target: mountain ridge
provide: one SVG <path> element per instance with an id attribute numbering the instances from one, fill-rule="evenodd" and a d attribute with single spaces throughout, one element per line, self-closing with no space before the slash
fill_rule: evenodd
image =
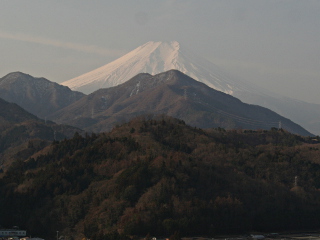
<path id="1" fill-rule="evenodd" d="M 60 109 L 79 99 L 85 95 L 79 92 L 72 91 L 67 87 L 54 82 L 47 80 L 49 79 L 32 77 L 31 75 L 20 72 L 13 72 L 8 74 L 0 79 L 0 97 L 7 101 L 16 103 L 23 108 L 29 112 L 39 117 L 44 118 L 51 113 Z"/>
<path id="2" fill-rule="evenodd" d="M 279 126 L 279 120 L 285 126 L 292 132 L 304 135 L 313 135 L 300 127 L 289 120 L 263 107 L 243 103 L 242 101 L 230 95 L 213 89 L 201 82 L 195 80 L 177 70 L 171 70 L 166 72 L 155 75 L 145 74 L 147 73 L 139 74 L 131 79 L 115 87 L 100 89 L 94 92 L 52 115 L 51 118 L 58 122 L 64 123 L 68 122 L 73 124 L 88 131 L 108 131 L 117 123 L 130 120 L 132 117 L 143 114 L 165 114 L 182 119 L 188 124 L 202 128 L 223 127 L 223 128 L 264 129 L 268 129 Z"/>

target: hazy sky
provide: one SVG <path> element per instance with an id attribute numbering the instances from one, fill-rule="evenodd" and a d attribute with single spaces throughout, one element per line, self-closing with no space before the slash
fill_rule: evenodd
<path id="1" fill-rule="evenodd" d="M 139 46 L 149 41 L 176 40 L 222 68 L 230 74 L 290 97 L 320 104 L 320 0 L 123 0 L 0 0 L 0 77 L 14 71 L 21 71 L 36 77 L 43 77 L 59 83 L 85 73 L 110 62 Z"/>

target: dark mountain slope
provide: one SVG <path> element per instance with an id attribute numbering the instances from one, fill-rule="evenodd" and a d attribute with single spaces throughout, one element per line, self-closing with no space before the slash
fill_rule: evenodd
<path id="1" fill-rule="evenodd" d="M 58 125 L 50 121 L 44 121 L 26 111 L 16 104 L 7 102 L 0 98 L 0 168 L 6 168 L 13 160 L 28 157 L 30 153 L 32 153 L 49 144 L 54 140 L 59 140 L 72 137 L 75 132 L 83 132 L 80 129 L 65 125 Z"/>
<path id="2" fill-rule="evenodd" d="M 31 120 L 38 120 L 38 118 L 30 113 L 26 112 L 26 111 L 16 104 L 12 103 L 10 103 L 0 98 L 0 120 L 1 124 L 0 127 L 2 127 L 8 124 L 20 123 L 21 122 Z"/>
<path id="3" fill-rule="evenodd" d="M 225 131 L 221 129 L 213 129 L 206 131 L 185 125 L 183 121 L 166 117 L 148 118 L 141 117 L 121 126 L 114 128 L 112 132 L 83 137 L 76 134 L 72 139 L 55 142 L 27 161 L 16 162 L 0 180 L 0 205 L 5 207 L 0 209 L 0 225 L 17 224 L 31 234 L 53 239 L 57 228 L 61 235 L 76 239 L 89 238 L 94 240 L 103 239 L 127 239 L 124 235 L 137 236 L 146 236 L 148 232 L 152 235 L 166 237 L 178 231 L 183 236 L 204 235 L 210 237 L 223 233 L 242 233 L 252 231 L 274 231 L 306 229 L 317 229 L 320 223 L 318 216 L 320 212 L 319 144 L 310 144 L 311 140 L 279 130 L 265 131 Z"/>
<path id="4" fill-rule="evenodd" d="M 79 92 L 71 91 L 69 88 L 50 81 L 44 78 L 35 78 L 27 74 L 19 72 L 14 72 L 7 75 L 0 79 L 0 97 L 9 102 L 13 102 L 24 108 L 24 109 L 33 114 L 42 118 L 44 118 L 50 114 L 80 99 L 85 95 Z"/>
<path id="5" fill-rule="evenodd" d="M 221 127 L 228 129 L 242 128 L 245 129 L 268 129 L 281 126 L 291 132 L 302 135 L 313 135 L 293 122 L 265 108 L 254 105 L 246 104 L 231 96 L 215 90 L 191 78 L 176 70 L 172 70 L 167 72 L 153 76 L 149 74 L 140 74 L 128 81 L 118 86 L 106 89 L 101 89 L 85 97 L 50 116 L 53 119 L 58 122 L 67 123 L 82 128 L 88 131 L 93 131 L 97 132 L 110 130 L 116 123 L 127 121 L 134 116 L 145 114 L 166 114 L 183 120 L 188 124 L 202 128 Z"/>

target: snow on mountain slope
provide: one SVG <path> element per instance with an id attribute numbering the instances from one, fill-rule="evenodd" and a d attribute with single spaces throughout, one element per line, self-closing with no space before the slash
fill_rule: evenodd
<path id="1" fill-rule="evenodd" d="M 198 56 L 187 49 L 181 47 L 179 43 L 175 41 L 169 42 L 148 42 L 116 60 L 97 69 L 62 83 L 62 85 L 67 86 L 73 90 L 79 91 L 88 94 L 101 88 L 106 88 L 115 86 L 125 82 L 140 73 L 148 73 L 153 75 L 173 69 L 176 69 L 197 80 L 204 83 L 213 88 L 232 95 L 237 90 L 252 90 L 250 86 L 243 83 L 232 81 L 230 78 L 226 77 L 218 67 L 206 60 Z"/>

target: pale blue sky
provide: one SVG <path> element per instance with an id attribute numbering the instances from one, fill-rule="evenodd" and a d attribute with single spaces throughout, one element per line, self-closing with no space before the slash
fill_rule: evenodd
<path id="1" fill-rule="evenodd" d="M 0 77 L 14 71 L 21 71 L 37 77 L 43 77 L 56 82 L 62 82 L 106 64 L 139 46 L 149 41 L 176 40 L 224 69 L 228 73 L 287 96 L 311 102 L 320 103 L 320 16 L 320 0 L 117 0 L 0 0 Z"/>

